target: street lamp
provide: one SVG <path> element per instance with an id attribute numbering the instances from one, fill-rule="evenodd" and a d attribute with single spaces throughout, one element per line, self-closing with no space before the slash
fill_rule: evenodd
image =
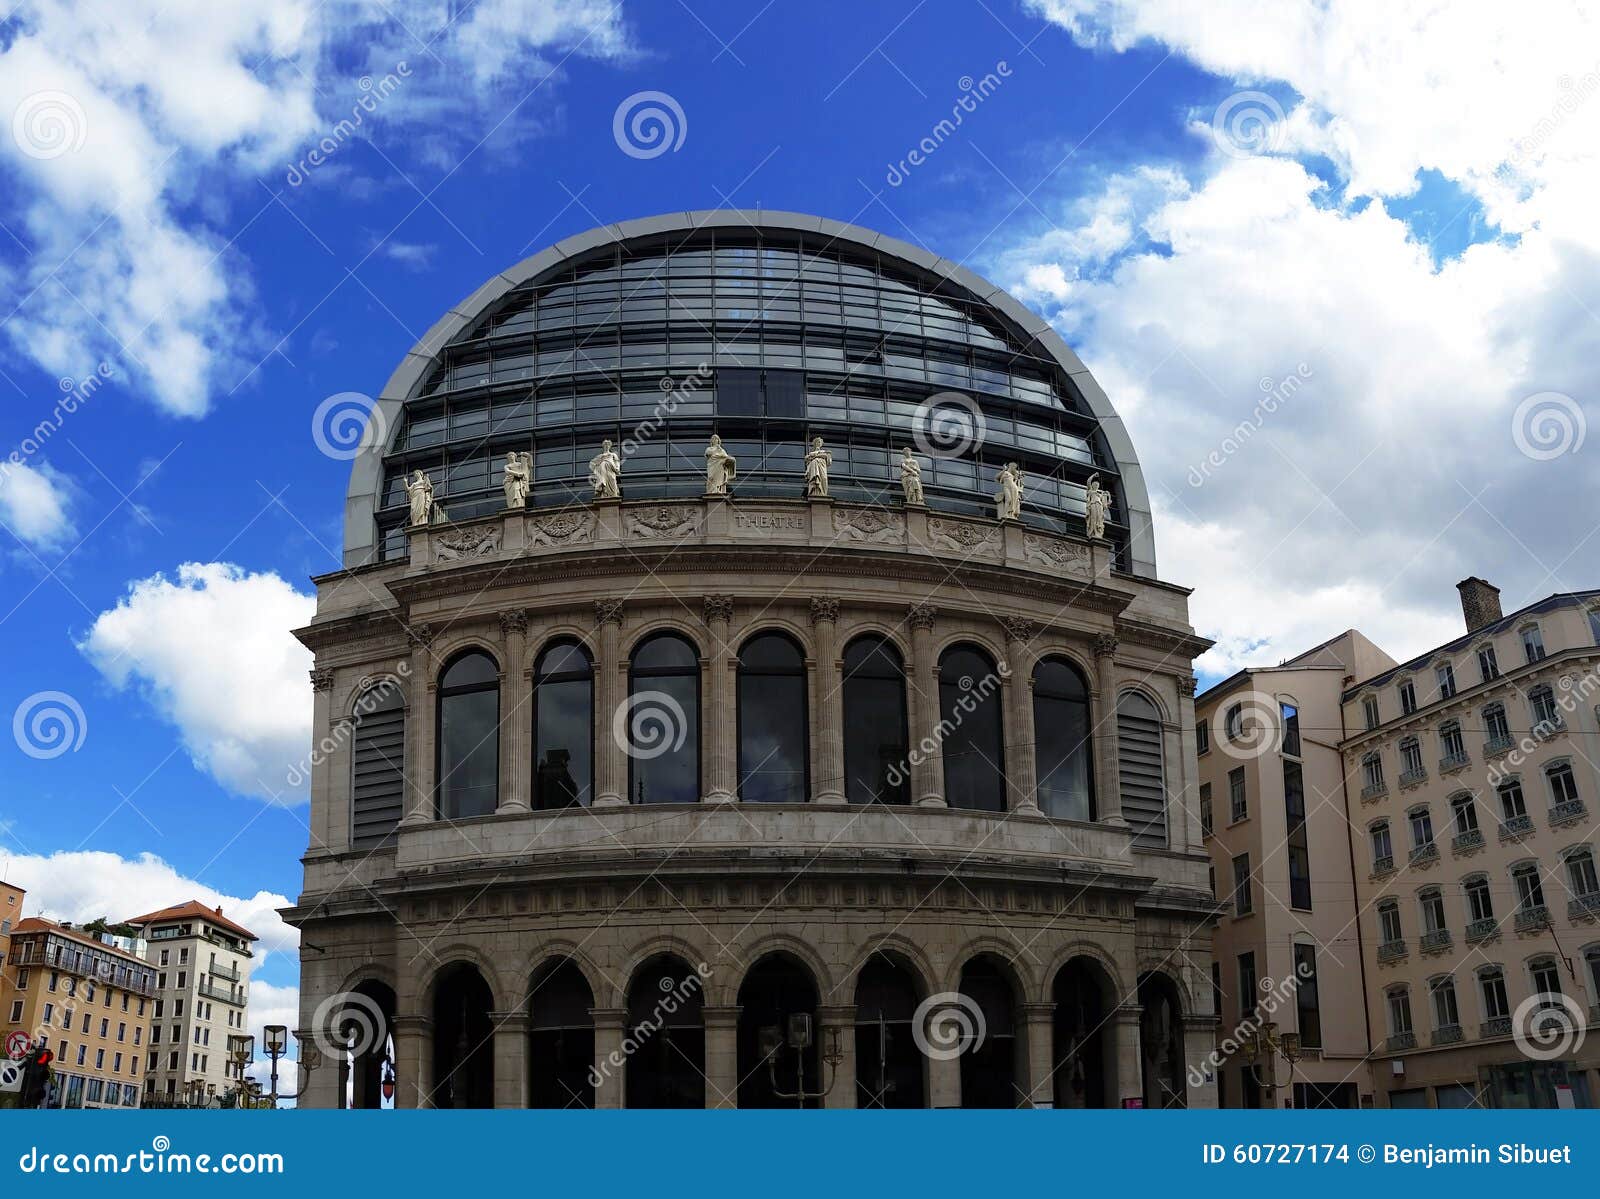
<path id="1" fill-rule="evenodd" d="M 280 1096 L 278 1092 L 278 1062 L 288 1052 L 289 1031 L 285 1025 L 268 1025 L 263 1028 L 264 1048 L 271 1061 L 269 1105 L 275 1108 L 280 1098 L 285 1097 L 297 1100 L 304 1094 L 309 1083 L 304 1084 L 292 1095 Z M 310 1074 L 321 1066 L 321 1053 L 315 1044 L 300 1037 L 302 1043 L 298 1063 L 300 1073 L 308 1079 Z"/>
<path id="2" fill-rule="evenodd" d="M 1280 1055 L 1289 1066 L 1288 1085 L 1293 1086 L 1294 1068 L 1303 1055 L 1299 1034 L 1294 1032 L 1279 1032 L 1276 1022 L 1267 1022 L 1242 1039 L 1242 1050 L 1246 1061 L 1254 1067 L 1259 1058 L 1266 1065 L 1267 1077 L 1264 1085 L 1268 1093 L 1268 1107 L 1276 1108 L 1276 1063 Z"/>

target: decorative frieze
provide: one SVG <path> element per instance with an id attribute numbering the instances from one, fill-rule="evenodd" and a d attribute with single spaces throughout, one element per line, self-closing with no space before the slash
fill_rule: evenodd
<path id="1" fill-rule="evenodd" d="M 905 539 L 905 517 L 900 513 L 875 509 L 846 509 L 833 512 L 833 525 L 836 533 L 851 541 L 876 544 L 900 544 Z"/>
<path id="2" fill-rule="evenodd" d="M 1030 560 L 1053 568 L 1087 574 L 1091 571 L 1091 560 L 1089 547 L 1078 543 L 1032 533 L 1024 534 L 1023 545 L 1024 555 Z"/>
<path id="3" fill-rule="evenodd" d="M 984 552 L 999 552 L 1002 546 L 1000 530 L 996 527 L 980 525 L 970 522 L 935 518 L 928 521 L 929 540 L 937 547 L 965 553 Z"/>
<path id="4" fill-rule="evenodd" d="M 661 505 L 630 509 L 625 514 L 625 526 L 628 534 L 637 538 L 648 539 L 686 537 L 695 534 L 699 528 L 701 510 L 699 506 L 679 505 Z"/>
<path id="5" fill-rule="evenodd" d="M 593 515 L 587 510 L 570 510 L 531 518 L 527 521 L 526 532 L 528 544 L 535 546 L 561 546 L 591 541 L 593 533 Z"/>
<path id="6" fill-rule="evenodd" d="M 497 522 L 454 531 L 437 533 L 433 537 L 433 556 L 436 561 L 454 561 L 492 556 L 500 551 L 502 525 Z"/>

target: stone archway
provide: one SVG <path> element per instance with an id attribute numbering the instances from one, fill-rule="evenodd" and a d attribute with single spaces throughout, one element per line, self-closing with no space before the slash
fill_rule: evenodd
<path id="1" fill-rule="evenodd" d="M 866 962 L 858 976 L 855 992 L 856 1015 L 855 1020 L 856 1107 L 863 1109 L 920 1108 L 927 1106 L 926 1058 L 913 1038 L 914 1018 L 923 992 L 914 969 L 895 954 L 879 951 Z"/>
<path id="2" fill-rule="evenodd" d="M 1052 986 L 1054 1059 L 1052 1064 L 1053 1102 L 1057 1108 L 1101 1108 L 1115 1106 L 1112 1084 L 1115 1074 L 1115 990 L 1104 970 L 1092 958 L 1074 957 L 1058 970 Z"/>
<path id="3" fill-rule="evenodd" d="M 580 967 L 569 957 L 546 961 L 530 979 L 529 1004 L 529 1106 L 535 1108 L 594 1108 L 595 1100 L 593 992 Z"/>
<path id="4" fill-rule="evenodd" d="M 820 1107 L 820 1095 L 828 1080 L 822 1076 L 818 1041 L 821 1035 L 817 1013 L 819 994 L 812 972 L 797 957 L 780 951 L 763 957 L 749 970 L 739 989 L 738 1052 L 738 1107 L 743 1108 Z"/>
<path id="5" fill-rule="evenodd" d="M 1143 1081 L 1143 1100 L 1145 1108 L 1183 1108 L 1188 1106 L 1181 997 L 1175 981 L 1163 973 L 1153 972 L 1140 976 L 1138 994 L 1142 1011 L 1140 1023 L 1141 1072 Z"/>
<path id="6" fill-rule="evenodd" d="M 494 1049 L 493 1000 L 491 988 L 475 965 L 462 961 L 443 968 L 434 983 L 433 1016 L 434 1028 L 432 1106 L 438 1108 L 494 1108 Z"/>

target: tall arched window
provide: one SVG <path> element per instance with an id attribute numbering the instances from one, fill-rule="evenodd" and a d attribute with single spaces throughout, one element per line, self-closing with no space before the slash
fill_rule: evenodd
<path id="1" fill-rule="evenodd" d="M 536 659 L 533 682 L 533 727 L 534 731 L 533 806 L 538 811 L 590 805 L 593 793 L 593 671 L 589 653 L 577 641 L 561 640 L 548 645 Z"/>
<path id="2" fill-rule="evenodd" d="M 796 643 L 781 633 L 762 633 L 749 639 L 740 651 L 738 680 L 739 798 L 745 802 L 804 803 L 808 798 L 807 696 L 804 658 Z"/>
<path id="3" fill-rule="evenodd" d="M 1151 847 L 1165 847 L 1167 843 L 1166 801 L 1161 719 L 1159 711 L 1151 700 L 1137 692 L 1126 692 L 1118 702 L 1118 724 L 1120 787 L 1123 815 L 1134 831 L 1136 844 Z"/>
<path id="4" fill-rule="evenodd" d="M 1060 658 L 1047 658 L 1039 663 L 1033 673 L 1033 700 L 1038 778 L 1037 801 L 1044 814 L 1055 818 L 1088 821 L 1095 819 L 1091 730 L 1088 688 L 1082 674 L 1070 663 Z"/>
<path id="5" fill-rule="evenodd" d="M 630 693 L 625 719 L 619 723 L 630 760 L 629 798 L 633 803 L 694 803 L 700 800 L 700 670 L 697 650 L 686 638 L 674 633 L 660 633 L 647 638 L 635 648 L 630 665 Z"/>
<path id="6" fill-rule="evenodd" d="M 993 662 L 981 649 L 960 644 L 947 650 L 940 658 L 939 681 L 945 796 L 949 807 L 990 811 L 1004 811 L 1005 779 L 1003 724 L 1000 679 Z"/>
<path id="7" fill-rule="evenodd" d="M 452 659 L 441 673 L 438 689 L 437 772 L 436 805 L 439 818 L 450 820 L 494 813 L 498 800 L 499 746 L 499 671 L 495 660 L 481 650 L 469 650 Z"/>
<path id="8" fill-rule="evenodd" d="M 851 803 L 908 803 L 909 774 L 906 692 L 902 656 L 893 644 L 880 636 L 858 637 L 847 646 L 843 655 L 842 710 L 846 796 Z"/>
<path id="9" fill-rule="evenodd" d="M 357 702 L 353 711 L 351 845 L 353 850 L 370 850 L 392 841 L 398 821 L 403 817 L 405 782 L 405 711 L 399 687 L 389 680 L 370 687 Z"/>

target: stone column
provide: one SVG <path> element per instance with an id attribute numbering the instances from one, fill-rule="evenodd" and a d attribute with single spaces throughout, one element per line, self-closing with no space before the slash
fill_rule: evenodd
<path id="1" fill-rule="evenodd" d="M 933 1108 L 959 1108 L 961 1104 L 960 1056 L 947 1056 L 942 1052 L 935 1056 L 930 1056 L 928 1062 L 929 1105 Z"/>
<path id="2" fill-rule="evenodd" d="M 490 1013 L 493 1024 L 494 1102 L 496 1108 L 524 1109 L 528 1107 L 529 1017 L 525 1011 Z"/>
<path id="3" fill-rule="evenodd" d="M 735 1006 L 705 1006 L 702 1010 L 705 1041 L 705 1107 L 710 1108 L 731 1109 L 737 1107 L 738 1063 L 737 1058 L 737 1032 L 740 1007 Z"/>
<path id="4" fill-rule="evenodd" d="M 1120 791 L 1120 769 L 1118 743 L 1117 701 L 1119 684 L 1115 658 L 1118 642 L 1113 634 L 1100 634 L 1094 639 L 1097 699 L 1093 715 L 1096 774 L 1095 785 L 1097 816 L 1101 822 L 1117 825 L 1127 825 L 1122 810 Z"/>
<path id="5" fill-rule="evenodd" d="M 704 600 L 704 619 L 709 631 L 705 680 L 708 704 L 704 705 L 706 718 L 703 743 L 706 747 L 705 803 L 731 802 L 737 799 L 737 770 L 736 655 L 729 641 L 734 602 L 730 595 L 707 595 Z"/>
<path id="6" fill-rule="evenodd" d="M 1025 1023 L 1026 1053 L 1028 1072 L 1026 1083 L 1027 1102 L 1032 1108 L 1053 1108 L 1054 1084 L 1054 1004 L 1041 1002 L 1022 1004 L 1022 1015 Z"/>
<path id="7" fill-rule="evenodd" d="M 500 612 L 499 618 L 504 644 L 504 657 L 500 738 L 501 787 L 496 811 L 500 813 L 531 811 L 531 715 L 529 667 L 525 660 L 526 650 L 527 614 L 522 608 Z"/>
<path id="8" fill-rule="evenodd" d="M 434 765 L 433 748 L 436 683 L 430 646 L 436 630 L 426 623 L 409 626 L 407 630 L 411 645 L 405 751 L 406 765 L 406 809 L 401 824 L 407 826 L 429 823 L 435 819 L 433 784 Z"/>
<path id="9" fill-rule="evenodd" d="M 937 611 L 930 605 L 919 605 L 909 610 L 908 621 L 912 630 L 912 655 L 908 684 L 912 744 L 911 795 L 917 805 L 927 807 L 946 807 L 942 754 L 938 733 L 940 714 L 938 667 L 933 651 L 933 630 Z"/>
<path id="10" fill-rule="evenodd" d="M 847 802 L 844 768 L 841 664 L 837 642 L 838 599 L 818 597 L 811 600 L 810 611 L 815 643 L 817 701 L 815 707 L 818 715 L 817 740 L 818 776 L 813 787 L 816 801 L 825 804 L 843 804 Z"/>
<path id="11" fill-rule="evenodd" d="M 818 1008 L 819 1055 L 828 1048 L 830 1031 L 837 1029 L 837 1044 L 842 1057 L 831 1073 L 831 1083 L 822 1101 L 822 1106 L 829 1109 L 854 1109 L 857 1105 L 856 1084 L 855 1005 Z M 824 1062 L 822 1069 L 824 1081 L 830 1078 L 829 1069 Z"/>
<path id="12" fill-rule="evenodd" d="M 600 600 L 594 605 L 598 635 L 598 659 L 595 665 L 596 689 L 594 743 L 596 783 L 594 807 L 617 806 L 626 803 L 627 759 L 613 732 L 615 714 L 626 699 L 626 664 L 620 657 L 620 630 L 623 614 L 622 601 Z"/>
<path id="13" fill-rule="evenodd" d="M 1005 761 L 1008 789 L 1008 809 L 1016 814 L 1032 816 L 1041 814 L 1037 798 L 1037 764 L 1032 693 L 1032 676 L 1029 664 L 1031 643 L 1038 627 L 1030 620 L 1009 618 L 1004 621 L 1007 650 L 1007 677 L 1003 683 L 1006 745 Z"/>
<path id="14" fill-rule="evenodd" d="M 626 1065 L 622 1052 L 626 1015 L 624 1008 L 595 1008 L 590 1010 L 594 1025 L 594 1053 L 595 1109 L 619 1109 L 624 1106 Z"/>
<path id="15" fill-rule="evenodd" d="M 335 735 L 348 736 L 348 730 L 341 731 L 336 726 L 340 723 L 332 717 L 332 692 L 334 673 L 332 669 L 316 668 L 309 673 L 313 694 L 313 750 L 311 759 L 309 784 L 313 815 L 309 851 L 315 854 L 338 851 L 347 848 L 348 838 L 340 836 L 334 810 L 332 752 L 327 748 L 342 743 L 335 740 Z M 349 801 L 346 787 L 346 806 Z"/>
<path id="16" fill-rule="evenodd" d="M 1123 1004 L 1113 1011 L 1115 1034 L 1116 1106 L 1122 1107 L 1127 1099 L 1143 1099 L 1143 1079 L 1141 1041 L 1141 1026 L 1142 1008 L 1136 1004 Z"/>
<path id="17" fill-rule="evenodd" d="M 398 1016 L 393 1023 L 396 1058 L 396 1075 L 395 1106 L 399 1108 L 432 1108 L 433 1068 L 433 1020 L 419 1016 Z"/>

